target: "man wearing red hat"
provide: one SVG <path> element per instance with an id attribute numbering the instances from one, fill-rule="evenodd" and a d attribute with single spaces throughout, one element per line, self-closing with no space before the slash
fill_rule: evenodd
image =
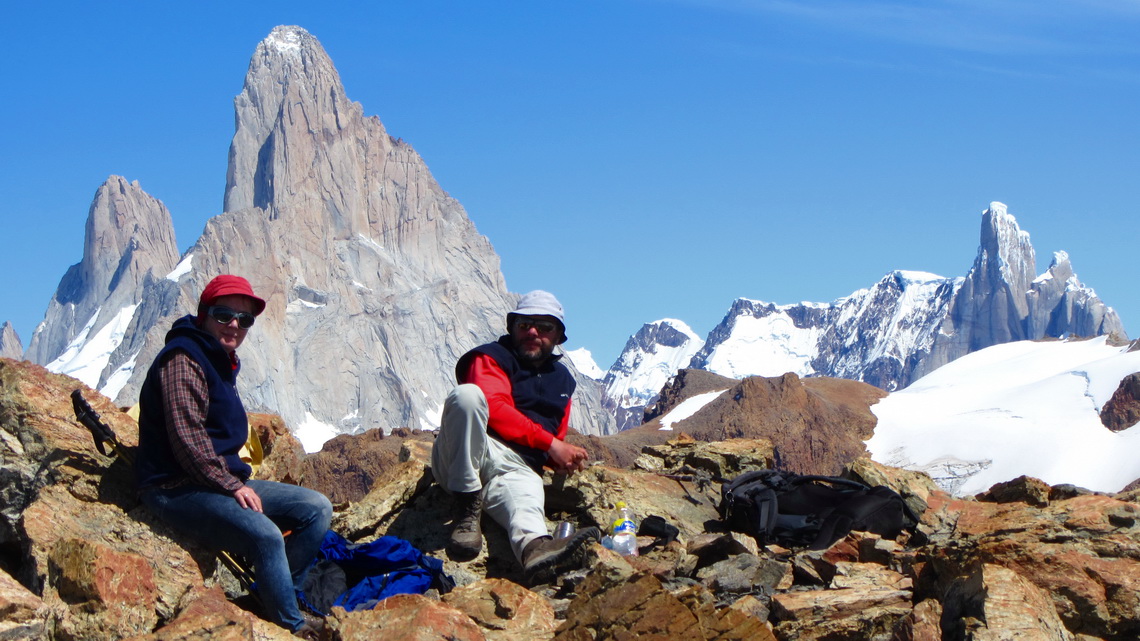
<path id="1" fill-rule="evenodd" d="M 511 546 L 530 581 L 574 559 L 580 549 L 600 535 L 597 527 L 584 528 L 561 540 L 550 537 L 544 513 L 543 467 L 550 467 L 557 473 L 573 473 L 584 468 L 588 456 L 586 450 L 565 441 L 575 380 L 553 349 L 566 340 L 563 307 L 552 294 L 538 289 L 522 296 L 515 310 L 507 315 L 507 334 L 462 356 L 456 366 L 457 386 L 445 400 L 440 429 L 432 451 L 432 470 L 436 481 L 456 499 L 456 513 L 447 552 L 453 560 L 464 561 L 477 557 L 482 548 L 480 517 L 484 510 L 507 530 Z"/>
<path id="2" fill-rule="evenodd" d="M 270 619 L 304 637 L 314 633 L 299 611 L 295 593 L 330 524 L 332 508 L 328 499 L 318 492 L 298 486 L 250 479 L 252 469 L 238 455 L 248 438 L 248 420 L 235 386 L 240 364 L 236 352 L 265 305 L 243 277 L 222 274 L 210 281 L 201 295 L 196 315 L 180 317 L 166 335 L 166 344 L 152 364 L 140 392 L 139 446 L 135 469 L 142 502 L 158 518 L 206 546 L 240 554 L 253 563 L 259 594 Z M 281 532 L 292 532 L 286 541 Z"/>

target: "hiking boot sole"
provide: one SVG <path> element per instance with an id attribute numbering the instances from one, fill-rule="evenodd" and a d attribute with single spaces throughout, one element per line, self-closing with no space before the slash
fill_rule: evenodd
<path id="1" fill-rule="evenodd" d="M 481 538 L 477 545 L 471 545 L 465 542 L 449 541 L 446 547 L 446 551 L 450 560 L 457 562 L 465 562 L 473 560 L 479 555 L 482 550 L 482 541 Z"/>

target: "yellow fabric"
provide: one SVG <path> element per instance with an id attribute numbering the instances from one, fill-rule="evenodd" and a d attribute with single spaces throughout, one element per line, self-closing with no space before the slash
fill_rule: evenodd
<path id="1" fill-rule="evenodd" d="M 256 477 L 258 471 L 263 459 L 263 452 L 259 437 L 251 425 L 247 424 L 248 438 L 246 443 L 239 452 L 240 459 L 250 465 L 252 469 L 251 478 Z"/>

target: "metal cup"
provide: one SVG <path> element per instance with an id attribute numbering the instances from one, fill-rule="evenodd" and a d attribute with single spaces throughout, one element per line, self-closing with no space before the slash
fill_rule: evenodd
<path id="1" fill-rule="evenodd" d="M 557 539 L 561 539 L 569 537 L 575 532 L 575 528 L 574 524 L 568 521 L 564 521 L 559 523 L 555 531 L 554 538 Z"/>

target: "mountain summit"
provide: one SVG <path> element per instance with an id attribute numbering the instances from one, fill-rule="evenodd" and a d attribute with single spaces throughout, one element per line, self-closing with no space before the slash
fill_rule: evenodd
<path id="1" fill-rule="evenodd" d="M 735 300 L 720 324 L 713 329 L 687 366 L 738 379 L 750 376 L 779 376 L 788 371 L 801 376 L 828 376 L 860 380 L 890 391 L 898 390 L 951 361 L 983 348 L 1013 341 L 1068 336 L 1126 335 L 1118 315 L 1077 279 L 1066 253 L 1057 251 L 1047 272 L 1037 276 L 1034 250 L 1029 237 L 1002 203 L 994 202 L 983 212 L 979 252 L 967 277 L 953 279 L 923 272 L 893 271 L 876 284 L 831 303 L 804 303 L 782 305 L 743 298 Z M 624 408 L 619 425 L 624 429 L 640 423 L 638 402 L 650 404 L 662 388 L 645 385 L 636 388 L 607 386 L 607 405 Z M 640 368 L 675 367 L 662 356 L 646 361 L 659 348 L 646 342 L 644 328 L 635 335 L 610 370 L 610 379 L 626 377 L 630 361 L 637 361 Z"/>
<path id="2" fill-rule="evenodd" d="M 334 435 L 370 428 L 435 427 L 445 394 L 454 383 L 453 365 L 463 352 L 500 334 L 516 296 L 507 291 L 493 247 L 476 229 L 461 205 L 441 188 L 410 144 L 389 136 L 378 117 L 364 117 L 362 105 L 348 100 L 335 67 L 316 38 L 297 26 L 276 27 L 255 49 L 241 94 L 235 98 L 236 130 L 230 147 L 223 213 L 208 222 L 202 235 L 180 260 L 171 253 L 150 281 L 123 280 L 111 266 L 84 260 L 82 278 L 68 273 L 42 326 L 44 334 L 64 333 L 50 344 L 37 340 L 36 362 L 52 362 L 71 340 L 73 352 L 94 349 L 89 337 L 94 335 L 93 314 L 126 319 L 122 327 L 118 356 L 108 366 L 129 362 L 131 368 L 118 370 L 121 387 L 107 390 L 108 370 L 88 381 L 124 404 L 134 404 L 142 378 L 173 318 L 194 310 L 200 289 L 218 273 L 242 274 L 269 303 L 243 347 L 242 395 L 251 410 L 265 409 L 281 414 L 310 449 Z M 579 395 L 574 427 L 585 433 L 612 431 L 612 420 L 600 408 L 600 391 L 594 382 Z M 113 281 L 130 294 L 106 296 L 104 283 Z M 84 301 L 83 306 L 65 306 L 72 298 Z M 165 246 L 175 252 L 172 233 Z M 130 237 L 131 226 L 118 232 Z"/>
<path id="3" fill-rule="evenodd" d="M 18 360 L 22 360 L 23 348 L 22 343 L 14 328 L 9 321 L 5 321 L 0 327 L 0 357 Z"/>
<path id="4" fill-rule="evenodd" d="M 172 270 L 179 260 L 171 215 L 163 203 L 144 191 L 137 181 L 131 182 L 120 176 L 111 176 L 97 190 L 88 214 L 82 261 L 68 269 L 49 305 L 43 322 L 36 328 L 24 356 L 27 360 L 46 365 L 54 371 L 74 376 L 114 397 L 125 383 L 142 342 L 139 323 L 144 319 L 136 313 L 145 296 L 144 291 Z"/>
<path id="5" fill-rule="evenodd" d="M 929 352 L 913 370 L 910 380 L 914 380 L 966 354 L 994 345 L 1020 340 L 1035 340 L 1048 337 L 1114 335 L 1123 338 L 1125 334 L 1119 316 L 1076 278 L 1066 253 L 1058 252 L 1047 271 L 1038 277 L 1034 250 L 1028 233 L 1022 230 L 1004 204 L 995 201 L 982 215 L 981 242 L 975 262 L 955 296 L 947 315 L 941 324 Z"/>

